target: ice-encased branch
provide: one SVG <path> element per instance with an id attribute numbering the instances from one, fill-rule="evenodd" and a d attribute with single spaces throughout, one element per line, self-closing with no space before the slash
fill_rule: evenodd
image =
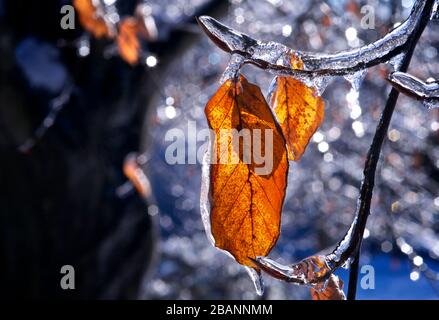
<path id="1" fill-rule="evenodd" d="M 348 259 L 354 258 L 355 273 L 351 271 L 349 285 L 348 299 L 355 299 L 355 292 L 358 275 L 358 268 L 359 254 L 365 228 L 370 213 L 371 201 L 373 193 L 376 170 L 381 151 L 398 97 L 398 91 L 394 88 L 390 93 L 385 107 L 379 122 L 371 145 L 368 152 L 364 170 L 363 172 L 364 178 L 361 185 L 355 217 L 349 229 L 343 238 L 331 253 L 326 255 L 314 255 L 292 265 L 282 265 L 268 258 L 262 257 L 257 257 L 255 263 L 264 271 L 272 276 L 281 280 L 297 284 L 314 285 L 326 280 L 335 270 L 350 260 Z M 405 72 L 407 69 L 417 43 L 430 18 L 434 0 L 427 0 L 422 3 L 422 11 L 413 28 L 413 33 L 409 38 L 407 44 L 407 50 L 404 54 L 401 65 L 401 70 Z M 415 4 L 420 6 L 420 0 Z"/>
<path id="2" fill-rule="evenodd" d="M 419 100 L 437 100 L 439 103 L 439 81 L 429 82 L 425 82 L 419 79 L 414 76 L 407 73 L 401 72 L 394 72 L 388 76 L 389 82 L 399 91 L 407 95 Z"/>
<path id="3" fill-rule="evenodd" d="M 292 49 L 282 44 L 272 41 L 266 42 L 255 39 L 250 36 L 233 29 L 208 16 L 201 16 L 197 20 L 201 27 L 209 37 L 218 47 L 227 52 L 240 54 L 246 59 L 246 63 L 251 63 L 279 75 L 292 76 L 298 78 L 308 78 L 329 75 L 346 75 L 387 61 L 404 51 L 407 42 L 416 27 L 426 5 L 426 0 L 416 0 L 410 15 L 403 23 L 378 40 L 362 47 L 330 54 L 305 52 Z M 289 57 L 292 53 L 301 58 L 304 64 L 304 70 L 294 69 L 291 65 Z"/>

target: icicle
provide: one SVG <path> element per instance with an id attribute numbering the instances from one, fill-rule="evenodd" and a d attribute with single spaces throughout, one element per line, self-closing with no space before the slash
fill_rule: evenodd
<path id="1" fill-rule="evenodd" d="M 367 74 L 367 69 L 363 69 L 354 73 L 345 75 L 344 78 L 350 83 L 352 87 L 355 91 L 359 91 L 359 90 L 364 79 Z"/>
<path id="2" fill-rule="evenodd" d="M 387 63 L 392 67 L 394 71 L 399 71 L 401 67 L 403 59 L 405 55 L 405 53 L 401 53 L 397 55 L 390 59 Z"/>
<path id="3" fill-rule="evenodd" d="M 320 77 L 315 77 L 312 81 L 312 85 L 316 90 L 318 95 L 321 96 L 324 92 L 326 88 L 329 84 L 331 82 L 332 78 L 331 76 L 318 76 Z"/>
<path id="4" fill-rule="evenodd" d="M 209 146 L 206 152 L 203 157 L 202 164 L 201 188 L 200 197 L 200 211 L 206 235 L 211 244 L 214 246 L 215 242 L 211 231 L 210 212 L 209 192 L 210 182 L 210 175 L 211 145 L 209 141 Z"/>
<path id="5" fill-rule="evenodd" d="M 248 267 L 245 267 L 245 268 L 251 279 L 254 285 L 256 292 L 259 296 L 262 296 L 264 292 L 264 284 L 263 279 L 261 273 L 252 268 Z"/>

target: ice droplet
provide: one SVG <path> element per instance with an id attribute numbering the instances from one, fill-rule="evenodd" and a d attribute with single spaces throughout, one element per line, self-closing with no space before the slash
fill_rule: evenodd
<path id="1" fill-rule="evenodd" d="M 404 52 L 397 55 L 390 59 L 387 63 L 392 67 L 394 71 L 399 71 L 401 67 L 403 59 L 404 59 L 405 55 L 405 53 Z"/>
<path id="2" fill-rule="evenodd" d="M 262 296 L 264 292 L 264 284 L 263 279 L 261 273 L 252 268 L 248 267 L 245 267 L 245 268 L 251 279 L 254 285 L 256 292 L 259 296 Z"/>
<path id="3" fill-rule="evenodd" d="M 367 74 L 367 69 L 363 69 L 359 71 L 357 71 L 357 72 L 345 75 L 344 78 L 350 83 L 352 87 L 355 91 L 359 91 L 359 90 L 364 79 Z"/>

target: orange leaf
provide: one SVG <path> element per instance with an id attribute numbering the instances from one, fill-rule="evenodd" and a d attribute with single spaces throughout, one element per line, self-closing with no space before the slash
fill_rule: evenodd
<path id="1" fill-rule="evenodd" d="M 126 158 L 123 165 L 123 171 L 125 175 L 131 182 L 137 191 L 142 197 L 147 198 L 151 195 L 151 187 L 150 182 L 148 178 L 140 167 L 137 162 L 137 156 L 134 154 L 129 154 Z"/>
<path id="2" fill-rule="evenodd" d="M 257 268 L 252 260 L 258 256 L 267 256 L 279 237 L 282 205 L 284 200 L 287 181 L 288 163 L 283 135 L 272 114 L 258 86 L 250 83 L 242 76 L 237 80 L 227 80 L 219 89 L 207 104 L 205 111 L 210 128 L 215 132 L 215 139 L 212 149 L 215 156 L 219 156 L 219 162 L 210 164 L 210 180 L 211 228 L 216 246 L 231 253 L 240 264 Z M 241 133 L 245 131 L 249 133 L 252 148 L 246 148 L 244 141 L 236 148 L 231 136 L 227 137 L 224 133 L 236 128 Z M 266 150 L 265 155 L 273 158 L 264 163 L 267 171 L 262 173 L 258 170 L 263 166 L 261 161 L 256 161 L 255 152 Z M 254 143 L 261 136 L 259 147 Z M 250 149 L 260 149 L 253 151 L 253 155 L 249 155 Z M 267 132 L 272 135 L 272 139 L 266 137 Z M 235 156 L 236 162 L 230 161 Z M 223 164 L 223 159 L 230 160 Z M 262 130 L 257 135 L 257 129 Z"/>
<path id="3" fill-rule="evenodd" d="M 140 44 L 138 34 L 139 27 L 136 18 L 129 17 L 120 22 L 119 28 L 119 32 L 117 38 L 117 43 L 119 51 L 120 56 L 128 63 L 132 65 L 136 64 L 139 60 Z"/>
<path id="4" fill-rule="evenodd" d="M 284 135 L 287 142 L 289 159 L 297 161 L 301 158 L 311 138 L 324 119 L 324 102 L 322 98 L 317 95 L 315 89 L 310 88 L 300 81 L 290 77 L 284 77 L 280 76 L 276 78 L 276 89 L 272 96 L 271 103 Z M 292 66 L 297 69 L 303 69 L 303 64 L 299 58 L 292 56 Z"/>
<path id="5" fill-rule="evenodd" d="M 310 289 L 311 295 L 313 300 L 347 300 L 343 291 L 343 287 L 344 283 L 340 278 L 332 274 L 327 281 L 326 286 L 321 290 L 316 289 L 312 288 Z"/>
<path id="6" fill-rule="evenodd" d="M 106 23 L 102 17 L 98 16 L 96 8 L 93 4 L 91 0 L 74 0 L 73 4 L 75 8 L 79 14 L 79 20 L 82 26 L 88 31 L 93 34 L 96 38 L 107 37 L 111 36 L 110 32 Z"/>

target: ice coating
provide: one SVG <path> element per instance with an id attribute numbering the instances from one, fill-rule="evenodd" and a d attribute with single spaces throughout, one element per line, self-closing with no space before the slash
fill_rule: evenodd
<path id="1" fill-rule="evenodd" d="M 239 72 L 245 60 L 241 55 L 236 54 L 232 54 L 229 62 L 220 80 L 221 85 L 222 84 L 228 80 L 233 79 L 237 79 L 239 75 Z"/>
<path id="2" fill-rule="evenodd" d="M 381 63 L 383 59 L 387 60 L 400 53 L 401 47 L 405 44 L 415 28 L 426 3 L 425 1 L 417 0 L 414 5 L 411 14 L 403 23 L 375 42 L 362 47 L 330 54 L 295 51 L 280 43 L 259 41 L 247 35 L 222 24 L 210 16 L 202 16 L 198 20 L 203 29 L 212 40 L 216 44 L 225 51 L 237 53 L 245 57 L 246 61 L 273 72 L 279 75 L 289 75 L 301 79 L 322 75 L 345 75 Z M 293 53 L 300 57 L 304 64 L 304 70 L 292 68 L 290 62 L 285 58 Z"/>
<path id="3" fill-rule="evenodd" d="M 389 75 L 388 79 L 392 85 L 402 92 L 417 99 L 422 100 L 428 101 L 430 105 L 433 105 L 433 107 L 437 107 L 439 102 L 439 84 L 437 81 L 429 82 L 425 82 L 419 79 L 414 76 L 407 73 L 401 72 L 395 72 Z"/>
<path id="4" fill-rule="evenodd" d="M 367 74 L 367 69 L 362 69 L 364 70 L 357 71 L 357 72 L 345 75 L 344 77 L 351 85 L 353 90 L 358 91 L 359 91 L 360 88 L 363 81 Z"/>
<path id="5" fill-rule="evenodd" d="M 211 159 L 210 152 L 211 154 L 210 147 L 210 142 L 209 147 L 203 157 L 202 162 L 201 186 L 200 197 L 200 211 L 204 228 L 208 239 L 214 247 L 215 243 L 211 230 L 210 213 L 209 191 L 210 187 L 210 157 Z"/>
<path id="6" fill-rule="evenodd" d="M 305 82 L 308 86 L 311 86 L 315 88 L 318 95 L 320 96 L 323 94 L 327 87 L 330 83 L 333 78 L 334 77 L 328 76 L 317 76 L 313 78 L 311 82 L 308 82 L 310 81 Z M 310 85 L 309 85 L 306 83 L 310 83 Z"/>
<path id="7" fill-rule="evenodd" d="M 256 292 L 259 296 L 262 296 L 264 292 L 264 284 L 262 276 L 260 272 L 261 271 L 257 271 L 254 269 L 249 267 L 245 267 L 245 268 L 251 279 L 255 288 Z"/>
<path id="8" fill-rule="evenodd" d="M 210 208 L 209 196 L 210 182 L 210 172 L 211 150 L 211 144 L 209 141 L 209 145 L 208 149 L 204 155 L 202 161 L 201 185 L 200 198 L 200 211 L 205 232 L 208 239 L 211 244 L 218 250 L 222 252 L 233 259 L 235 258 L 228 252 L 224 250 L 220 249 L 215 246 L 215 241 L 211 231 Z M 264 291 L 264 287 L 263 280 L 261 274 L 254 269 L 249 267 L 244 267 L 250 277 L 255 288 L 257 294 L 261 296 Z"/>
<path id="9" fill-rule="evenodd" d="M 306 258 L 295 264 L 289 265 L 287 266 L 265 257 L 257 257 L 256 264 L 265 272 L 278 279 L 295 284 L 302 285 L 306 285 L 317 288 L 324 287 L 326 281 L 333 271 L 330 262 L 325 255 L 315 255 L 310 257 Z"/>

